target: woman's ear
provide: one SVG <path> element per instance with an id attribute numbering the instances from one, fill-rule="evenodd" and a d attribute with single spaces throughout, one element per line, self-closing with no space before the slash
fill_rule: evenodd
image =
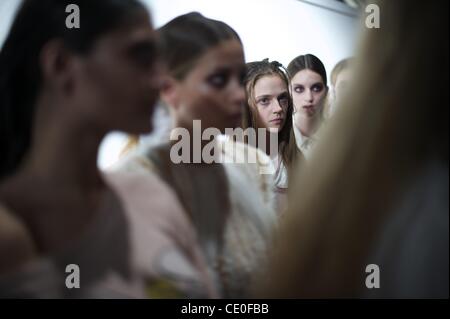
<path id="1" fill-rule="evenodd" d="M 45 44 L 40 54 L 39 58 L 44 82 L 53 87 L 65 91 L 70 90 L 73 83 L 73 56 L 60 40 L 54 40 Z"/>
<path id="2" fill-rule="evenodd" d="M 177 109 L 179 107 L 180 97 L 180 86 L 178 81 L 172 77 L 168 76 L 166 76 L 163 81 L 162 88 L 161 86 L 160 96 L 164 103 L 170 107 Z"/>

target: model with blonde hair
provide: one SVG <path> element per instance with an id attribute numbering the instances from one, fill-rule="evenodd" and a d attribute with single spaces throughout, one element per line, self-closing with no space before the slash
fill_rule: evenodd
<path id="1" fill-rule="evenodd" d="M 244 80 L 246 91 L 245 117 L 243 123 L 243 128 L 249 128 L 257 129 L 264 128 L 267 133 L 265 140 L 268 145 L 264 145 L 267 154 L 272 157 L 275 169 L 274 188 L 277 199 L 279 212 L 282 212 L 285 208 L 288 185 L 288 171 L 302 156 L 301 152 L 297 147 L 294 134 L 292 127 L 293 125 L 292 121 L 293 107 L 289 78 L 286 69 L 278 62 L 265 59 L 264 60 L 247 63 L 247 71 Z M 278 142 L 278 149 L 273 150 L 273 145 L 269 145 L 271 141 L 270 134 L 275 134 Z"/>

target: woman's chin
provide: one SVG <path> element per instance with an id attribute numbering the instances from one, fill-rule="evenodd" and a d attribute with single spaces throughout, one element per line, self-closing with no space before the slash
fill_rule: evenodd
<path id="1" fill-rule="evenodd" d="M 278 133 L 281 129 L 282 128 L 278 125 L 274 126 L 270 126 L 268 127 L 268 131 L 271 133 Z"/>

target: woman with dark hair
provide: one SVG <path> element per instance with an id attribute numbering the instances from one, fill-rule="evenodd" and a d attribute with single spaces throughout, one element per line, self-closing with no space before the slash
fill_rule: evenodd
<path id="1" fill-rule="evenodd" d="M 288 187 L 288 170 L 290 170 L 301 154 L 296 145 L 292 124 L 293 105 L 290 90 L 290 82 L 287 72 L 279 62 L 266 60 L 247 63 L 247 72 L 244 81 L 247 99 L 246 108 L 247 115 L 244 119 L 243 127 L 246 128 L 250 127 L 256 129 L 265 128 L 267 136 L 265 139 L 269 145 L 264 145 L 266 152 L 272 159 L 276 167 L 274 189 L 277 195 L 278 207 L 279 211 L 283 211 Z M 272 155 L 273 148 L 270 144 L 271 141 L 270 134 L 277 134 L 278 148 Z"/>
<path id="2" fill-rule="evenodd" d="M 63 297 L 112 296 L 94 289 L 95 283 L 108 274 L 121 274 L 123 278 L 130 278 L 128 227 L 120 202 L 97 168 L 97 151 L 102 138 L 111 130 L 121 130 L 136 134 L 151 131 L 150 121 L 161 81 L 157 65 L 156 41 L 147 10 L 136 0 L 26 0 L 20 7 L 0 54 L 0 164 L 0 295 L 22 297 Z M 68 29 L 66 25 L 66 9 L 69 4 L 78 5 L 81 15 L 81 28 Z M 64 274 L 68 265 L 76 265 L 81 273 L 82 282 L 79 289 L 69 289 Z"/>
<path id="3" fill-rule="evenodd" d="M 158 30 L 167 71 L 166 81 L 161 91 L 161 98 L 170 110 L 179 131 L 188 132 L 187 152 L 183 147 L 181 157 L 187 157 L 187 162 L 174 160 L 179 154 L 174 149 L 184 141 L 177 136 L 171 141 L 162 141 L 161 145 L 144 150 L 142 154 L 134 154 L 123 163 L 122 170 L 156 172 L 164 182 L 173 189 L 185 211 L 186 221 L 191 228 L 206 262 L 208 273 L 221 297 L 246 297 L 250 281 L 264 269 L 271 234 L 276 220 L 272 205 L 270 174 L 261 174 L 262 165 L 270 165 L 270 159 L 263 153 L 242 143 L 218 140 L 217 136 L 228 128 L 235 128 L 240 125 L 245 97 L 243 81 L 245 66 L 242 44 L 236 32 L 223 22 L 207 18 L 198 13 L 190 13 L 175 18 Z M 215 156 L 223 156 L 225 160 L 208 162 L 204 157 L 206 145 L 223 145 Z M 251 164 L 247 162 L 238 163 L 232 160 L 245 153 L 254 155 L 258 162 Z M 214 131 L 213 141 L 195 140 L 197 133 L 203 137 L 207 131 Z M 201 120 L 200 131 L 196 131 L 195 120 Z M 201 146 L 199 155 L 195 147 L 196 142 Z"/>
<path id="4" fill-rule="evenodd" d="M 316 140 L 316 135 L 324 119 L 324 107 L 328 91 L 326 70 L 320 59 L 311 54 L 307 54 L 298 56 L 290 62 L 287 69 L 291 80 L 293 101 L 294 105 L 293 127 L 298 147 L 308 160 L 311 148 Z"/>

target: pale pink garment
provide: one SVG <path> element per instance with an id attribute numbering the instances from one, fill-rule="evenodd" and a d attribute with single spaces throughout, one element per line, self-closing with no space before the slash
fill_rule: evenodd
<path id="1" fill-rule="evenodd" d="M 132 254 L 132 263 L 134 271 L 144 278 L 147 288 L 162 280 L 168 282 L 180 292 L 180 296 L 194 298 L 198 297 L 209 298 L 218 297 L 215 287 L 207 272 L 207 268 L 196 237 L 193 227 L 172 190 L 161 181 L 157 176 L 150 172 L 141 170 L 137 172 L 120 171 L 107 173 L 105 178 L 118 195 L 126 212 L 130 227 Z"/>

